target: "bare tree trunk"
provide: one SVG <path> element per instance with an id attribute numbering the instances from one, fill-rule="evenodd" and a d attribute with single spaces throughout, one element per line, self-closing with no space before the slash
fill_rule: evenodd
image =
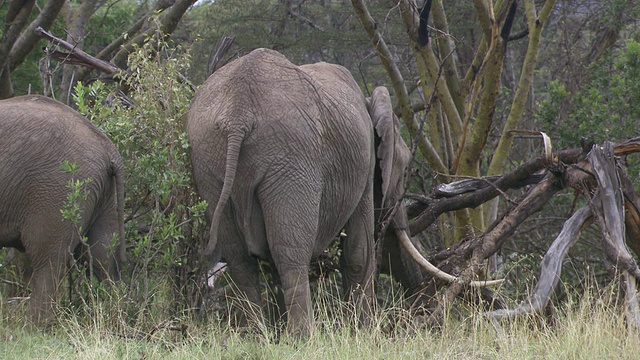
<path id="1" fill-rule="evenodd" d="M 40 38 L 33 32 L 37 27 L 41 27 L 45 29 L 49 29 L 54 21 L 66 0 L 49 0 L 40 12 L 40 13 L 31 23 L 27 23 L 35 5 L 35 1 L 27 0 L 13 0 L 10 4 L 6 15 L 2 43 L 0 46 L 0 82 L 0 98 L 8 98 L 13 96 L 13 86 L 11 82 L 11 74 L 26 58 L 29 53 L 34 49 Z"/>
<path id="2" fill-rule="evenodd" d="M 65 19 L 67 34 L 67 42 L 68 42 L 81 49 L 83 48 L 84 40 L 86 33 L 87 22 L 99 7 L 98 0 L 84 0 L 77 7 L 72 2 L 68 4 Z M 62 79 L 59 88 L 59 101 L 69 105 L 69 99 L 71 90 L 75 84 L 76 76 L 77 66 L 67 64 L 63 66 Z"/>

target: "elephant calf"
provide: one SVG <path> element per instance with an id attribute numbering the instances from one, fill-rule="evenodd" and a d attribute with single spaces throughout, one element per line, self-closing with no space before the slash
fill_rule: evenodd
<path id="1" fill-rule="evenodd" d="M 54 100 L 42 96 L 28 95 L 0 101 L 0 247 L 10 247 L 26 252 L 32 267 L 32 294 L 28 310 L 29 320 L 42 324 L 51 318 L 57 290 L 69 260 L 74 254 L 90 258 L 94 272 L 99 280 L 109 277 L 115 280 L 119 279 L 119 266 L 125 259 L 124 224 L 124 178 L 123 161 L 114 144 L 95 126 L 74 110 Z M 64 219 L 61 212 L 70 193 L 69 182 L 73 180 L 88 180 L 81 190 L 87 195 L 78 201 L 81 218 L 77 224 Z M 65 161 L 76 164 L 76 171 L 71 173 L 62 169 Z M 88 247 L 81 245 L 81 236 L 86 236 Z M 112 243 L 114 234 L 120 238 L 115 248 Z"/>

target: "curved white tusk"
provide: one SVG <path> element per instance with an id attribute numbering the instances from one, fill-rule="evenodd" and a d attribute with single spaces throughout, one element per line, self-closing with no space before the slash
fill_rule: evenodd
<path id="1" fill-rule="evenodd" d="M 395 232 L 398 237 L 401 244 L 409 254 L 414 261 L 415 261 L 429 273 L 439 279 L 451 283 L 456 282 L 460 282 L 460 279 L 441 270 L 432 264 L 422 256 L 410 239 L 405 230 L 396 229 Z M 500 278 L 500 280 L 474 281 L 469 282 L 469 286 L 478 288 L 479 287 L 492 286 L 500 284 L 505 280 Z"/>

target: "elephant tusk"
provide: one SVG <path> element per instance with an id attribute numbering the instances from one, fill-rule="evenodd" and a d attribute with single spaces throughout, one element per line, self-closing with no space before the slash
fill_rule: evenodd
<path id="1" fill-rule="evenodd" d="M 460 282 L 460 279 L 441 270 L 424 258 L 417 249 L 404 230 L 396 229 L 394 230 L 401 244 L 413 259 L 415 261 L 429 273 L 438 279 L 451 283 L 456 282 Z M 503 278 L 498 280 L 476 281 L 472 281 L 468 283 L 469 286 L 477 288 L 481 287 L 499 285 L 505 280 Z"/>

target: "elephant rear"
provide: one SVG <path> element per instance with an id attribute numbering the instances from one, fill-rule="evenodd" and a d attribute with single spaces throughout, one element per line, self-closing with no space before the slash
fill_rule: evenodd
<path id="1" fill-rule="evenodd" d="M 13 247 L 26 252 L 33 267 L 33 293 L 30 305 L 31 318 L 48 318 L 51 314 L 51 300 L 55 295 L 62 274 L 73 249 L 78 254 L 91 257 L 95 266 L 94 272 L 100 280 L 109 277 L 119 279 L 119 268 L 124 260 L 124 218 L 123 211 L 124 171 L 122 159 L 114 146 L 105 135 L 86 119 L 72 109 L 54 100 L 41 96 L 29 95 L 0 101 L 0 151 L 3 155 L 0 159 L 0 181 L 4 185 L 0 190 L 0 247 Z M 63 218 L 61 211 L 69 201 L 70 185 L 71 180 L 85 182 L 81 190 L 87 197 L 77 199 L 80 215 L 79 221 L 75 224 Z M 81 236 L 88 236 L 89 251 L 79 246 Z M 69 172 L 63 169 L 64 161 L 75 165 L 75 171 Z M 115 251 L 111 245 L 114 234 L 120 239 Z"/>
<path id="2" fill-rule="evenodd" d="M 318 255 L 344 227 L 349 235 L 344 248 L 343 271 L 346 297 L 364 298 L 370 311 L 373 299 L 372 275 L 375 267 L 373 253 L 373 130 L 364 99 L 356 83 L 346 69 L 336 65 L 296 66 L 279 53 L 266 49 L 258 49 L 216 71 L 199 89 L 188 112 L 187 131 L 191 145 L 191 157 L 194 179 L 198 193 L 209 203 L 208 216 L 211 224 L 210 239 L 205 252 L 206 257 L 218 249 L 226 260 L 231 277 L 240 291 L 257 307 L 261 303 L 258 279 L 259 270 L 256 259 L 272 261 L 275 265 L 284 293 L 284 302 L 289 319 L 287 325 L 293 333 L 308 334 L 313 320 L 308 279 L 309 263 L 314 255 Z"/>

